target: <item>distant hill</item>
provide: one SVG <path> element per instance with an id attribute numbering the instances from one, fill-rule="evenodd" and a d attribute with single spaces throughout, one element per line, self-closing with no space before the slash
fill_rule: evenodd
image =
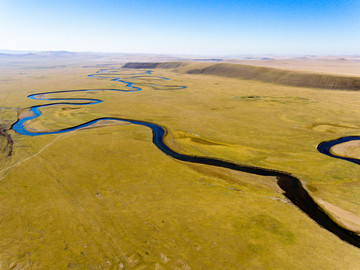
<path id="1" fill-rule="evenodd" d="M 64 65 L 77 65 L 81 66 L 105 64 L 112 65 L 122 65 L 127 62 L 132 61 L 171 61 L 180 60 L 180 58 L 166 55 L 146 54 L 116 53 L 86 52 L 53 51 L 22 51 L 0 50 L 0 64 L 2 65 L 15 66 L 40 67 L 44 68 L 53 66 Z"/>
<path id="2" fill-rule="evenodd" d="M 360 77 L 335 75 L 314 73 L 279 69 L 239 64 L 220 63 L 216 64 L 183 62 L 166 62 L 162 63 L 128 63 L 123 66 L 125 68 L 164 68 L 175 69 L 179 72 L 190 74 L 197 74 L 212 75 L 249 80 L 256 80 L 264 82 L 275 83 L 284 85 L 326 89 L 351 90 L 360 90 Z"/>

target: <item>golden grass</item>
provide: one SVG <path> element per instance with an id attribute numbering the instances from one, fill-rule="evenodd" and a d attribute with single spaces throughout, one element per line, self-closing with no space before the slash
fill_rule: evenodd
<path id="1" fill-rule="evenodd" d="M 267 67 L 255 66 L 240 64 L 218 63 L 217 64 L 201 63 L 171 62 L 165 63 L 128 63 L 123 66 L 125 68 L 166 68 L 177 69 L 190 74 L 202 74 L 222 76 L 232 78 L 237 78 L 247 80 L 256 80 L 264 82 L 273 83 L 292 86 L 331 89 L 360 90 L 360 78 L 357 76 L 349 76 L 311 73 L 303 71 L 299 71 L 279 69 Z"/>
<path id="2" fill-rule="evenodd" d="M 226 62 L 249 65 L 256 66 L 268 67 L 281 69 L 303 71 L 314 73 L 321 73 L 342 75 L 349 76 L 360 76 L 360 56 L 348 56 L 346 57 L 307 57 L 291 58 L 287 57 L 267 59 L 241 59 L 227 60 Z"/>
<path id="3" fill-rule="evenodd" d="M 28 137 L 12 133 L 15 143 L 15 150 L 10 163 L 3 166 L 17 165 L 1 173 L 0 190 L 0 231 L 2 240 L 0 244 L 0 260 L 2 268 L 62 269 L 66 268 L 139 269 L 221 269 L 357 269 L 360 261 L 360 251 L 320 227 L 285 199 L 273 179 L 201 165 L 178 162 L 161 153 L 152 143 L 150 129 L 126 124 L 85 129 L 63 135 Z M 181 152 L 216 157 L 246 164 L 282 170 L 295 174 L 304 181 L 314 197 L 360 216 L 358 201 L 360 193 L 359 168 L 354 164 L 320 155 L 315 146 L 322 141 L 348 135 L 356 135 L 359 131 L 358 93 L 292 87 L 247 80 L 179 73 L 166 69 L 156 69 L 153 75 L 170 77 L 173 85 L 187 85 L 187 89 L 180 91 L 157 91 L 145 86 L 143 91 L 134 93 L 99 92 L 93 93 L 67 93 L 66 97 L 87 97 L 103 99 L 104 103 L 92 106 L 60 106 L 43 109 L 43 117 L 30 122 L 28 127 L 39 130 L 63 128 L 103 116 L 122 117 L 155 122 L 169 128 L 169 134 L 166 140 L 171 147 Z M 89 69 L 68 68 L 63 70 L 36 71 L 27 70 L 29 77 L 17 75 L 15 71 L 8 71 L 7 77 L 17 79 L 1 85 L 0 98 L 5 106 L 15 108 L 6 117 L 15 122 L 17 109 L 46 102 L 25 99 L 27 94 L 57 90 L 95 88 L 109 88 L 122 85 L 113 82 L 85 77 Z M 348 127 L 337 129 L 314 129 L 317 124 Z M 49 78 L 37 79 L 33 77 L 43 75 Z M 129 74 L 136 71 L 123 70 Z"/>

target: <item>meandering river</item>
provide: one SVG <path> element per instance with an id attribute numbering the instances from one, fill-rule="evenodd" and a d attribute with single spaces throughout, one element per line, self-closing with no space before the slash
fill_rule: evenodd
<path id="1" fill-rule="evenodd" d="M 108 117 L 97 118 L 79 125 L 53 131 L 31 131 L 26 128 L 26 123 L 41 116 L 41 108 L 63 105 L 70 105 L 83 106 L 99 104 L 104 101 L 98 99 L 84 98 L 47 98 L 48 95 L 55 94 L 65 94 L 73 92 L 107 91 L 126 92 L 135 92 L 143 90 L 138 86 L 129 80 L 137 78 L 150 79 L 164 80 L 168 81 L 168 78 L 152 76 L 152 71 L 148 71 L 133 75 L 125 80 L 119 77 L 114 70 L 108 70 L 102 69 L 95 74 L 88 75 L 88 76 L 103 79 L 107 79 L 125 84 L 127 90 L 119 89 L 93 89 L 71 90 L 37 93 L 29 95 L 28 98 L 36 100 L 48 101 L 52 101 L 52 103 L 34 106 L 30 108 L 32 115 L 23 117 L 13 124 L 12 129 L 20 134 L 30 136 L 36 136 L 65 133 L 93 125 L 95 123 L 104 120 L 111 120 L 127 122 L 137 125 L 148 127 L 152 130 L 153 136 L 153 142 L 159 150 L 177 160 L 194 163 L 205 164 L 210 166 L 221 167 L 257 175 L 276 177 L 279 187 L 284 191 L 284 195 L 295 205 L 321 226 L 341 239 L 355 246 L 360 248 L 360 236 L 356 233 L 345 228 L 331 219 L 323 209 L 317 204 L 304 187 L 299 179 L 289 173 L 281 171 L 234 163 L 229 161 L 208 157 L 204 157 L 193 155 L 187 155 L 179 153 L 173 150 L 165 144 L 164 139 L 167 133 L 166 127 L 153 123 L 131 119 Z M 332 147 L 330 143 L 319 144 L 319 151 L 323 153 L 321 149 L 329 149 Z M 171 89 L 184 89 L 186 86 L 171 86 Z M 143 83 L 152 86 L 162 86 L 149 83 Z M 330 156 L 332 155 L 329 150 Z"/>
<path id="2" fill-rule="evenodd" d="M 353 141 L 358 141 L 360 140 L 360 136 L 348 136 L 346 137 L 342 137 L 337 139 L 324 142 L 320 143 L 317 148 L 320 153 L 327 155 L 331 157 L 345 160 L 360 165 L 360 160 L 356 158 L 347 157 L 341 156 L 331 152 L 331 148 L 337 145 L 348 142 Z"/>

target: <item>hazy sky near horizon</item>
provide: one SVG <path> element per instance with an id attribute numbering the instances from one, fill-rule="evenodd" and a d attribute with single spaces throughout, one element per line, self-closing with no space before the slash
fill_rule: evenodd
<path id="1" fill-rule="evenodd" d="M 201 1 L 197 0 L 85 0 L 0 0 L 0 49 L 27 50 L 56 50 L 113 52 L 215 55 L 248 54 L 292 54 L 349 55 L 360 54 L 360 0 L 320 0 L 316 1 L 294 0 L 277 0 L 271 1 L 249 0 L 216 0 Z"/>

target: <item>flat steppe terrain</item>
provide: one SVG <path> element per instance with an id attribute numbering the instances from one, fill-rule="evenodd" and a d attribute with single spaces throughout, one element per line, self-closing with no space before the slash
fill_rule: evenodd
<path id="1" fill-rule="evenodd" d="M 273 58 L 269 57 L 265 57 L 258 59 L 234 59 L 226 60 L 226 62 L 258 66 L 269 67 L 283 69 L 302 71 L 308 71 L 316 73 L 337 74 L 348 76 L 360 76 L 360 56 L 348 56 L 334 57 L 306 56 L 304 57 L 275 57 Z"/>
<path id="2" fill-rule="evenodd" d="M 1 135 L 0 189 L 0 269 L 275 269 L 358 269 L 360 264 L 360 249 L 345 242 L 320 226 L 287 200 L 273 178 L 248 174 L 204 165 L 190 164 L 178 161 L 162 153 L 153 143 L 150 129 L 123 122 L 104 122 L 97 125 L 68 133 L 31 137 L 15 133 L 10 127 L 17 119 L 29 113 L 29 107 L 52 102 L 27 99 L 27 95 L 44 92 L 83 89 L 127 89 L 126 84 L 103 78 L 91 78 L 86 75 L 98 72 L 99 67 L 79 64 L 47 67 L 26 65 L 4 65 L 0 67 L 0 110 L 3 133 L 11 136 L 12 152 L 8 148 L 9 141 L 5 135 Z M 354 231 L 360 232 L 360 165 L 320 154 L 316 148 L 318 143 L 344 136 L 360 135 L 360 93 L 356 90 L 331 89 L 321 88 L 314 76 L 315 87 L 299 87 L 292 72 L 285 81 L 269 82 L 262 76 L 250 79 L 223 76 L 223 72 L 211 74 L 202 71 L 214 63 L 172 63 L 155 68 L 149 76 L 132 77 L 149 69 L 122 68 L 122 64 L 113 64 L 115 76 L 137 84 L 143 91 L 129 93 L 104 91 L 52 94 L 53 98 L 83 98 L 102 99 L 103 103 L 88 106 L 66 105 L 53 106 L 42 109 L 42 116 L 26 123 L 28 129 L 34 131 L 50 131 L 71 127 L 99 117 L 119 117 L 156 123 L 167 128 L 168 132 L 165 142 L 173 149 L 181 153 L 218 158 L 238 163 L 285 171 L 298 177 L 313 197 L 337 222 Z M 344 79 L 331 77 L 329 86 L 343 85 Z M 346 147 L 347 156 L 357 152 L 356 145 Z M 182 85 L 188 88 L 179 90 L 172 86 Z M 152 76 L 167 77 L 167 81 Z"/>

